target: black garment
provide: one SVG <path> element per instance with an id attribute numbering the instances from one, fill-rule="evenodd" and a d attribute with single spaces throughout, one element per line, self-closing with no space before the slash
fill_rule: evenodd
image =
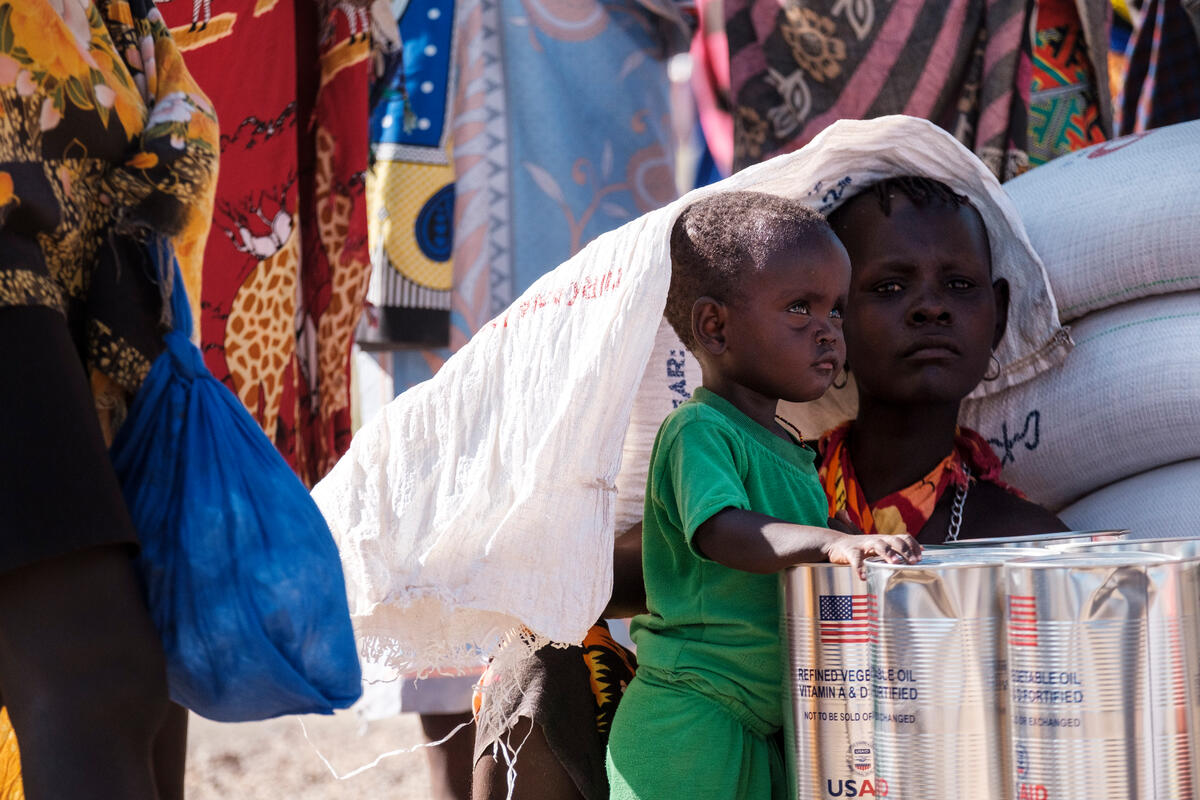
<path id="1" fill-rule="evenodd" d="M 62 314 L 45 306 L 0 307 L 0 510 L 0 572 L 100 544 L 125 543 L 136 544 L 137 539 L 106 449 L 82 362 Z"/>

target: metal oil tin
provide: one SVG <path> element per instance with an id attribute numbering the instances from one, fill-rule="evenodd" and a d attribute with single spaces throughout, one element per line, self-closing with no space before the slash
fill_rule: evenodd
<path id="1" fill-rule="evenodd" d="M 1009 797 L 1007 698 L 1003 562 L 1047 551 L 1011 548 L 971 548 L 928 552 L 919 564 L 890 564 L 877 559 L 868 560 L 868 581 L 876 608 L 872 653 L 876 779 L 892 800 L 923 800 L 927 798 L 971 798 L 975 800 L 1001 800 Z"/>
<path id="2" fill-rule="evenodd" d="M 1126 528 L 1113 530 L 1069 531 L 1021 536 L 972 539 L 946 542 L 941 546 L 958 548 L 965 547 L 1011 547 L 1024 548 L 1035 547 L 1055 550 L 1074 545 L 1125 539 L 1131 533 Z"/>
<path id="3" fill-rule="evenodd" d="M 882 795 L 875 785 L 869 638 L 870 594 L 866 583 L 850 567 L 822 564 L 797 566 L 784 571 L 782 582 L 782 622 L 786 656 L 785 756 L 788 768 L 790 797 L 799 800 Z"/>
<path id="4" fill-rule="evenodd" d="M 1151 596 L 1147 614 L 1147 632 L 1150 679 L 1151 754 L 1157 797 L 1200 798 L 1200 614 L 1200 539 L 1161 538 L 1118 541 L 1073 546 L 1069 551 L 1084 556 L 1093 553 L 1136 552 L 1157 553 L 1174 559 L 1171 563 L 1150 565 L 1146 569 L 1156 592 Z"/>
<path id="5" fill-rule="evenodd" d="M 1014 797 L 1035 800 L 1140 800 L 1194 797 L 1195 756 L 1187 707 L 1195 682 L 1189 683 L 1180 604 L 1195 606 L 1195 567 L 1154 552 L 1116 552 L 1062 553 L 1050 558 L 1012 560 L 1005 567 L 1008 596 L 1008 651 Z"/>

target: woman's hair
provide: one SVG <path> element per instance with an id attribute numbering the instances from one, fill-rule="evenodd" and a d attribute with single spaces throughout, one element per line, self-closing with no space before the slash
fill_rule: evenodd
<path id="1" fill-rule="evenodd" d="M 931 178 L 920 176 L 899 176 L 884 179 L 868 187 L 867 192 L 873 193 L 881 209 L 886 216 L 890 216 L 892 195 L 896 192 L 904 194 L 915 206 L 946 205 L 957 207 L 965 205 L 973 208 L 968 197 L 955 192 L 946 184 Z"/>
<path id="2" fill-rule="evenodd" d="M 965 207 L 971 210 L 979 220 L 988 248 L 990 272 L 991 267 L 989 234 L 981 215 L 967 196 L 956 192 L 946 184 L 935 179 L 922 176 L 907 175 L 886 178 L 868 186 L 829 214 L 828 220 L 836 234 L 845 241 L 845 225 L 843 212 L 855 201 L 872 196 L 885 216 L 891 216 L 892 200 L 897 193 L 904 195 L 915 207 L 944 207 L 954 209 Z"/>
<path id="3" fill-rule="evenodd" d="M 737 191 L 718 193 L 697 201 L 683 210 L 673 226 L 670 239 L 671 281 L 664 315 L 685 346 L 694 352 L 696 344 L 692 331 L 692 309 L 697 299 L 705 295 L 726 303 L 737 298 L 740 276 L 762 265 L 770 255 L 782 248 L 803 244 L 819 231 L 829 231 L 828 223 L 819 213 L 796 201 L 760 192 Z"/>

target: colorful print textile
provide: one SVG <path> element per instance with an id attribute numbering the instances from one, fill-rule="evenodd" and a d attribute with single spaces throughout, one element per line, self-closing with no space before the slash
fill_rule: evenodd
<path id="1" fill-rule="evenodd" d="M 394 381 L 399 392 L 430 377 L 449 356 L 544 273 L 570 257 L 596 237 L 676 198 L 666 58 L 687 48 L 691 32 L 671 0 L 465 0 L 456 4 L 452 138 L 455 181 L 453 272 L 449 349 L 397 355 Z"/>
<path id="2" fill-rule="evenodd" d="M 454 0 L 408 0 L 397 23 L 399 38 L 395 52 L 386 55 L 387 66 L 373 93 L 370 131 L 373 165 L 367 179 L 367 198 L 373 272 L 370 297 L 373 307 L 359 338 L 360 344 L 381 347 L 396 344 L 446 345 L 449 334 L 449 311 L 451 304 L 454 198 L 454 176 L 450 148 L 451 59 L 455 17 Z"/>
<path id="3" fill-rule="evenodd" d="M 726 30 L 729 41 L 735 129 L 735 170 L 801 147 L 836 119 L 867 119 L 890 114 L 907 114 L 935 122 L 976 153 L 1002 181 L 1028 168 L 1026 149 L 1030 80 L 1029 40 L 1025 25 L 1029 13 L 1026 0 L 900 0 L 894 2 L 827 0 L 729 0 L 726 6 Z"/>
<path id="4" fill-rule="evenodd" d="M 19 746 L 6 708 L 0 707 L 0 800 L 24 800 L 23 783 L 21 779 Z"/>
<path id="5" fill-rule="evenodd" d="M 1056 157 L 1107 140 L 1084 34 L 1077 10 L 1070 0 L 1039 0 L 1037 8 L 1037 27 L 1033 50 L 1033 75 L 1029 135 L 1029 158 L 1031 167 L 1040 165 Z"/>
<path id="6" fill-rule="evenodd" d="M 614 639 L 606 625 L 596 625 L 590 629 L 582 644 L 584 660 L 588 670 L 589 680 L 596 707 L 595 721 L 598 732 L 604 737 L 609 733 L 621 696 L 636 671 L 636 656 Z"/>
<path id="7" fill-rule="evenodd" d="M 370 20 L 363 1 L 225 0 L 220 3 L 170 1 L 160 5 L 195 77 L 209 94 L 221 118 L 222 171 L 217 188 L 216 214 L 205 255 L 199 329 L 207 367 L 239 397 L 301 478 L 311 485 L 331 467 L 350 440 L 349 363 L 351 338 L 361 312 L 370 270 L 363 178 L 367 163 L 367 94 Z"/>
<path id="8" fill-rule="evenodd" d="M 209 224 L 216 159 L 216 121 L 207 99 L 194 83 L 151 0 L 11 0 L 0 2 L 0 306 L 43 305 L 65 313 L 91 380 L 104 433 L 111 439 L 126 401 L 138 389 L 161 345 L 164 298 L 170 295 L 169 278 L 161 284 L 139 264 L 140 249 L 131 245 L 149 229 L 171 235 L 185 269 L 197 256 Z"/>
<path id="9" fill-rule="evenodd" d="M 1116 108 L 1119 135 L 1143 132 L 1155 128 L 1200 118 L 1200 41 L 1197 30 L 1180 0 L 1147 0 L 1142 6 L 1136 27 L 1125 51 L 1127 66 Z"/>
<path id="10" fill-rule="evenodd" d="M 897 535 L 906 533 L 917 536 L 928 521 L 940 499 L 947 489 L 967 485 L 968 481 L 988 481 L 1020 496 L 1019 492 L 1000 482 L 1001 463 L 985 439 L 973 430 L 961 427 L 956 430 L 954 450 L 917 483 L 881 498 L 873 503 L 868 502 L 858 482 L 848 452 L 847 439 L 852 423 L 847 422 L 823 435 L 818 443 L 821 460 L 819 475 L 828 500 L 830 518 L 843 509 L 847 511 L 852 522 L 864 532 Z M 964 464 L 970 468 L 970 477 L 963 471 Z"/>

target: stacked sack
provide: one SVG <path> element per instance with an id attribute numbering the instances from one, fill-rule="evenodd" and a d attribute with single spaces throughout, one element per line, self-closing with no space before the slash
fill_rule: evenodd
<path id="1" fill-rule="evenodd" d="M 1045 264 L 1063 322 L 1069 323 L 1076 346 L 1063 365 L 1015 388 L 964 404 L 962 421 L 987 437 L 1004 462 L 1006 479 L 1058 514 L 1075 530 L 1128 527 L 1139 537 L 1196 535 L 1186 504 L 1200 504 L 1200 317 L 1200 197 L 1194 189 L 1200 170 L 1200 120 L 1151 131 L 1077 151 L 1030 172 L 1004 186 L 1021 214 L 1031 241 Z"/>

